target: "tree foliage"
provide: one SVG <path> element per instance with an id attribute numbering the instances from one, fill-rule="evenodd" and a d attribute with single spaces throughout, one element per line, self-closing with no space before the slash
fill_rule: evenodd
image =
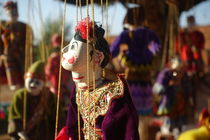
<path id="1" fill-rule="evenodd" d="M 52 51 L 51 40 L 52 35 L 56 33 L 60 35 L 62 35 L 62 23 L 63 21 L 62 16 L 56 20 L 53 20 L 49 18 L 47 19 L 42 28 L 42 32 L 40 33 L 41 39 L 38 40 L 35 46 L 37 46 L 34 50 L 35 60 L 40 59 L 41 59 L 45 61 L 51 52 Z M 72 27 L 68 24 L 69 25 L 65 25 L 64 30 L 64 45 L 66 41 L 66 37 L 70 37 L 70 27 Z"/>

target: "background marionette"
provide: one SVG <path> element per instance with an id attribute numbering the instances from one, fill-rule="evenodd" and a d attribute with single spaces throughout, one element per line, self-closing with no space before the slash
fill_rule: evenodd
<path id="1" fill-rule="evenodd" d="M 183 85 L 185 84 L 183 79 L 184 73 L 183 63 L 182 62 L 178 56 L 173 56 L 170 60 L 166 66 L 158 73 L 157 78 L 153 86 L 153 90 L 154 98 L 157 107 L 156 111 L 156 115 L 163 117 L 164 122 L 162 126 L 161 127 L 161 132 L 163 135 L 166 134 L 170 134 L 174 131 L 178 131 L 179 134 L 182 130 L 182 125 L 186 124 L 186 111 L 187 101 L 190 102 L 189 100 L 190 100 L 185 91 Z"/>
<path id="2" fill-rule="evenodd" d="M 88 140 L 89 139 L 104 139 L 102 140 L 130 139 L 139 140 L 138 127 L 138 119 L 137 114 L 131 99 L 127 85 L 123 77 L 112 74 L 105 74 L 104 78 L 102 75 L 103 68 L 106 66 L 110 59 L 110 53 L 108 44 L 104 38 L 104 30 L 88 18 L 84 18 L 75 28 L 76 32 L 70 43 L 61 51 L 63 52 L 62 65 L 66 70 L 72 71 L 72 76 L 75 83 L 77 92 L 72 94 L 70 98 L 70 104 L 67 123 L 66 127 L 64 127 L 57 137 L 57 140 L 71 139 L 76 140 L 79 138 Z M 78 109 L 80 117 L 77 117 Z"/>
<path id="3" fill-rule="evenodd" d="M 133 8 L 128 9 L 127 13 L 124 19 L 123 25 L 125 30 L 118 36 L 111 46 L 111 51 L 113 58 L 114 56 L 113 63 L 115 67 L 116 61 L 121 64 L 120 67 L 124 69 L 133 101 L 139 116 L 139 131 L 141 139 L 147 140 L 149 137 L 148 132 L 149 134 L 149 124 L 153 110 L 152 93 L 152 72 L 155 72 L 155 69 L 152 64 L 155 57 L 159 51 L 160 47 L 160 43 L 158 38 L 156 34 L 151 30 L 144 26 L 143 27 L 144 19 L 144 10 L 143 5 L 139 7 Z"/>
<path id="4" fill-rule="evenodd" d="M 177 38 L 176 47 L 176 51 L 180 56 L 186 67 L 187 73 L 190 77 L 191 76 L 195 75 L 202 76 L 203 72 L 209 69 L 206 69 L 208 64 L 207 63 L 205 60 L 205 49 L 204 51 L 205 43 L 205 39 L 203 33 L 196 29 L 196 24 L 194 16 L 188 16 L 187 19 L 188 27 L 180 31 L 179 35 Z"/>
<path id="5" fill-rule="evenodd" d="M 7 21 L 1 21 L 0 28 L 1 37 L 0 38 L 0 66 L 2 79 L 4 77 L 3 72 L 5 69 L 6 73 L 6 78 L 10 87 L 11 90 L 15 90 L 19 88 L 24 85 L 24 80 L 25 56 L 25 46 L 27 45 L 28 47 L 31 46 L 32 34 L 31 28 L 26 24 L 18 21 L 18 12 L 17 3 L 16 3 L 12 1 L 7 1 L 4 6 L 4 8 L 8 16 L 9 20 Z M 28 37 L 26 37 L 26 32 L 27 34 Z"/>
<path id="6" fill-rule="evenodd" d="M 197 113 L 201 110 L 197 111 L 197 107 L 200 103 L 200 99 L 196 97 L 198 96 L 196 91 L 198 90 L 200 83 L 206 79 L 202 79 L 208 71 L 208 63 L 206 59 L 205 40 L 203 33 L 196 29 L 196 22 L 194 16 L 189 16 L 188 15 L 187 20 L 188 27 L 179 32 L 179 34 L 176 40 L 176 52 L 180 57 L 184 64 L 185 69 L 185 73 L 184 78 L 186 82 L 185 87 L 185 91 L 189 96 L 191 100 L 191 106 L 190 104 L 189 109 L 188 113 L 191 118 L 189 118 L 192 122 L 196 121 L 194 120 L 198 115 Z"/>
<path id="7" fill-rule="evenodd" d="M 12 140 L 19 140 L 20 138 L 24 140 L 53 140 L 54 138 L 55 123 L 56 113 L 56 98 L 54 94 L 50 92 L 48 88 L 45 87 L 45 83 L 44 64 L 42 61 L 37 61 L 31 65 L 28 71 L 25 75 L 25 88 L 20 89 L 15 92 L 11 105 L 9 112 L 8 134 L 9 134 Z"/>

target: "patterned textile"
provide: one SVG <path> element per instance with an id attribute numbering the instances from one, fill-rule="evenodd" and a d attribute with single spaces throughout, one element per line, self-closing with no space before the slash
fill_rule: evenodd
<path id="1" fill-rule="evenodd" d="M 104 116 L 107 112 L 109 108 L 112 101 L 112 100 L 120 98 L 124 96 L 123 93 L 123 84 L 121 80 L 116 80 L 118 81 L 111 82 L 91 92 L 86 91 L 84 92 L 78 91 L 76 97 L 77 106 L 80 106 L 80 113 L 82 116 L 84 123 L 83 131 L 85 139 L 88 140 L 90 136 L 90 138 L 94 138 L 94 134 L 96 138 L 97 139 L 102 139 L 103 136 L 98 134 L 97 133 L 98 129 L 94 129 L 94 120 L 100 116 Z M 89 100 L 90 97 L 90 102 Z M 89 122 L 90 120 L 90 124 Z"/>
<path id="2" fill-rule="evenodd" d="M 141 84 L 137 83 L 138 84 L 131 83 L 128 81 L 129 85 L 130 84 L 129 88 L 131 93 L 133 102 L 137 110 L 138 114 L 144 115 L 148 115 L 152 113 L 152 105 L 153 107 L 152 100 L 152 89 L 151 84 L 148 83 L 144 85 L 145 84 Z"/>
<path id="3" fill-rule="evenodd" d="M 102 108 L 98 108 L 98 113 L 96 118 L 95 131 L 98 136 L 97 139 L 102 140 L 139 140 L 138 127 L 138 117 L 134 106 L 132 102 L 126 82 L 123 77 L 119 77 L 116 81 L 105 80 L 106 84 L 100 88 L 101 87 L 97 88 L 97 94 L 100 95 L 95 97 L 99 100 L 96 101 L 96 106 L 105 106 Z M 69 138 L 73 140 L 78 140 L 78 129 L 77 112 L 76 97 L 75 93 L 71 94 L 70 103 L 67 122 L 68 134 Z M 82 112 L 80 118 L 80 124 L 81 124 L 80 128 L 85 128 L 86 123 L 84 119 L 84 114 L 85 110 L 82 111 L 83 107 L 82 102 L 81 102 L 80 106 Z M 84 133 L 88 133 L 85 129 L 81 129 L 80 134 L 81 132 L 81 139 L 87 139 Z M 65 133 L 63 138 L 60 134 L 58 140 L 68 140 Z M 108 91 L 107 88 L 112 88 Z M 91 140 L 95 137 L 90 137 Z M 90 133 L 93 131 L 89 131 Z M 83 96 L 83 94 L 80 95 Z"/>

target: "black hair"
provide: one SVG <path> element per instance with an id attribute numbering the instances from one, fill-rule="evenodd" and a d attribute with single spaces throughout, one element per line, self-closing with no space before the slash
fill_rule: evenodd
<path id="1" fill-rule="evenodd" d="M 98 24 L 93 24 L 95 25 L 94 28 L 94 35 L 96 40 L 95 45 L 95 49 L 100 51 L 103 52 L 104 56 L 104 58 L 101 64 L 101 67 L 104 68 L 108 63 L 110 59 L 110 52 L 108 43 L 105 39 L 104 37 L 105 31 L 102 27 L 97 25 Z M 77 40 L 81 41 L 85 43 L 87 43 L 87 40 L 82 38 L 81 34 L 79 30 L 77 30 L 74 36 L 74 39 Z M 93 38 L 93 34 L 91 30 L 88 37 Z M 90 55 L 92 56 L 92 51 Z"/>
<path id="2" fill-rule="evenodd" d="M 145 18 L 144 9 L 145 8 L 141 5 L 140 7 L 129 8 L 128 7 L 127 12 L 124 19 L 123 24 L 127 24 L 126 23 L 133 25 L 141 25 L 143 22 Z"/>

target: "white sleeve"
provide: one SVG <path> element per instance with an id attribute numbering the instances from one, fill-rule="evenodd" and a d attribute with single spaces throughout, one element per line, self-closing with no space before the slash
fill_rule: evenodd
<path id="1" fill-rule="evenodd" d="M 164 88 L 162 84 L 161 86 L 161 84 L 156 82 L 153 87 L 152 90 L 152 91 L 154 94 L 158 94 L 162 92 L 163 90 L 164 92 Z"/>

